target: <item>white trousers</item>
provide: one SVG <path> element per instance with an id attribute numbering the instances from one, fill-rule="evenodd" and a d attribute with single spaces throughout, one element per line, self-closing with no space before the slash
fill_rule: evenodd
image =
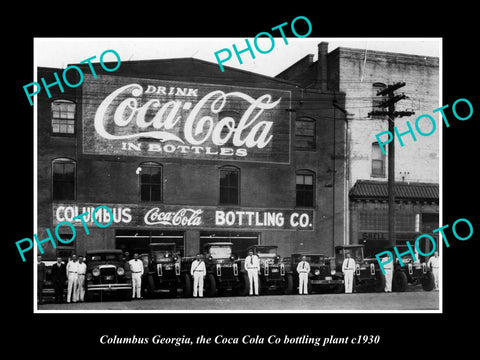
<path id="1" fill-rule="evenodd" d="M 254 295 L 252 294 L 258 295 L 258 290 L 259 292 L 258 285 L 258 269 L 247 269 L 248 276 L 250 285 L 249 292 L 250 295 Z"/>
<path id="2" fill-rule="evenodd" d="M 141 295 L 141 281 L 142 281 L 141 277 L 141 273 L 132 273 L 132 298 L 135 298 L 135 296 L 140 299 Z"/>
<path id="3" fill-rule="evenodd" d="M 197 297 L 197 293 L 199 297 L 203 297 L 204 281 L 204 273 L 202 272 L 194 272 L 193 277 L 193 297 Z"/>
<path id="4" fill-rule="evenodd" d="M 299 294 L 308 294 L 308 273 L 304 272 L 306 273 L 299 273 Z"/>
<path id="5" fill-rule="evenodd" d="M 393 269 L 390 269 L 386 268 L 385 271 L 385 281 L 386 279 L 385 288 L 385 292 L 391 292 L 392 290 L 392 289 Z"/>
<path id="6" fill-rule="evenodd" d="M 353 282 L 354 270 L 345 270 L 344 274 L 345 288 L 345 293 L 352 293 L 353 287 Z"/>
<path id="7" fill-rule="evenodd" d="M 73 301 L 74 302 L 78 301 L 76 289 L 78 277 L 76 273 L 69 273 L 68 276 L 67 298 L 67 302 Z"/>
<path id="8" fill-rule="evenodd" d="M 437 268 L 432 268 L 432 274 L 433 272 L 435 286 L 435 290 L 438 290 L 439 288 L 439 269 Z"/>
<path id="9" fill-rule="evenodd" d="M 84 301 L 85 289 L 84 287 L 85 275 L 78 275 L 76 290 L 76 296 L 75 294 L 76 299 L 80 301 Z"/>

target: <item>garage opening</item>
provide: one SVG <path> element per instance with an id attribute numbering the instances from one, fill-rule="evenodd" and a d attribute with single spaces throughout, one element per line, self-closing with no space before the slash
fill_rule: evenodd
<path id="1" fill-rule="evenodd" d="M 232 242 L 233 244 L 232 253 L 238 256 L 244 253 L 249 246 L 256 245 L 260 244 L 260 234 L 256 233 L 244 232 L 200 232 L 200 247 L 199 251 L 202 249 L 204 244 L 214 242 Z"/>
<path id="2" fill-rule="evenodd" d="M 149 253 L 149 244 L 154 243 L 175 243 L 177 251 L 179 252 L 180 256 L 183 256 L 185 247 L 184 231 L 143 230 L 130 230 L 118 229 L 115 234 L 116 248 L 129 253 L 129 258 L 132 258 L 134 253 Z"/>

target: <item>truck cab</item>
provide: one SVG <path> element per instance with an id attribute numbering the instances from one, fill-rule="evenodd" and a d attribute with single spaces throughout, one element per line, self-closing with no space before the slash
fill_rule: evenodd
<path id="1" fill-rule="evenodd" d="M 364 258 L 364 245 L 360 244 L 337 246 L 335 246 L 335 254 L 336 274 L 343 278 L 342 265 L 347 253 L 350 253 L 351 258 L 355 260 L 356 266 L 354 277 L 354 291 L 364 290 L 384 291 L 385 285 L 385 277 L 382 272 L 376 259 L 377 258 Z"/>
<path id="2" fill-rule="evenodd" d="M 181 271 L 181 259 L 176 249 L 176 243 L 151 243 L 149 246 L 149 253 L 140 254 L 140 257 L 144 264 L 144 271 L 142 283 L 144 286 L 144 290 L 148 295 L 152 296 L 158 293 L 168 291 L 172 297 L 177 296 L 177 290 L 182 289 L 184 296 L 188 296 L 191 291 L 191 283 L 190 278 L 187 273 Z"/>
<path id="3" fill-rule="evenodd" d="M 244 253 L 245 258 L 249 251 L 251 251 L 259 257 L 260 264 L 259 283 L 259 289 L 260 293 L 276 290 L 284 294 L 291 294 L 293 289 L 293 276 L 290 264 L 283 261 L 280 255 L 278 255 L 278 246 L 274 245 L 253 245 L 246 249 Z M 244 267 L 244 259 L 243 258 L 241 264 L 242 270 Z"/>

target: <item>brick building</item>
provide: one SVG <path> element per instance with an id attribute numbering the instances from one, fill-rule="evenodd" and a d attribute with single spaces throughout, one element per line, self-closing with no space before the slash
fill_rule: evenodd
<path id="1" fill-rule="evenodd" d="M 118 248 L 130 252 L 147 250 L 149 242 L 175 242 L 182 255 L 194 255 L 204 242 L 233 241 L 235 252 L 254 244 L 276 244 L 284 257 L 296 252 L 319 252 L 332 255 L 334 246 L 344 243 L 345 212 L 343 160 L 344 156 L 344 113 L 337 109 L 344 106 L 341 94 L 312 89 L 306 90 L 294 82 L 264 76 L 231 68 L 222 73 L 216 64 L 190 58 L 142 61 L 124 61 L 115 72 L 106 72 L 97 63 L 93 64 L 97 77 L 93 76 L 87 64 L 75 64 L 84 72 L 83 84 L 75 88 L 65 87 L 62 93 L 57 85 L 50 86 L 51 98 L 43 91 L 38 95 L 37 130 L 37 232 L 39 239 L 47 238 L 47 227 L 55 237 L 55 228 L 64 243 L 57 241 L 57 249 L 45 243 L 45 258 L 66 257 L 72 253 L 83 254 L 89 249 Z M 61 74 L 64 69 L 38 68 L 38 79 L 44 78 L 47 84 L 54 82 L 54 72 Z M 111 209 L 113 217 L 103 208 L 95 213 L 96 222 L 109 227 L 98 227 L 93 222 L 93 209 L 103 205 Z M 90 233 L 86 234 L 80 218 L 73 219 L 82 213 Z M 77 72 L 71 70 L 71 84 L 78 83 Z M 76 236 L 70 243 L 74 231 L 64 221 L 73 222 Z"/>
<path id="2" fill-rule="evenodd" d="M 434 57 L 339 47 L 328 53 L 328 43 L 323 42 L 318 45 L 318 61 L 313 61 L 313 55 L 309 54 L 279 74 L 276 78 L 294 81 L 306 88 L 319 87 L 325 91 L 345 92 L 345 108 L 347 112 L 345 164 L 346 188 L 345 198 L 349 212 L 346 218 L 348 243 L 365 243 L 367 252 L 372 254 L 384 247 L 388 240 L 388 227 L 387 156 L 382 153 L 374 135 L 388 129 L 386 116 L 367 116 L 373 110 L 379 110 L 378 105 L 383 99 L 376 95 L 379 90 L 396 82 L 403 81 L 407 84 L 397 92 L 406 94 L 409 98 L 396 103 L 396 110 L 413 110 L 415 115 L 396 119 L 395 124 L 401 133 L 407 130 L 406 121 L 414 124 L 416 117 L 424 113 L 429 114 L 441 105 L 439 97 L 439 59 Z M 437 131 L 428 137 L 417 136 L 416 142 L 408 135 L 403 136 L 404 148 L 396 142 L 395 159 L 396 203 L 396 238 L 393 244 L 402 245 L 408 240 L 414 240 L 419 233 L 429 233 L 438 226 L 439 200 L 439 131 L 437 125 Z M 425 134 L 430 131 L 432 125 L 427 122 L 418 124 Z"/>

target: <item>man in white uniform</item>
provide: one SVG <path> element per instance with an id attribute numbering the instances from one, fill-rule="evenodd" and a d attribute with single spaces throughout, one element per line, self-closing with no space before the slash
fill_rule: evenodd
<path id="1" fill-rule="evenodd" d="M 345 285 L 345 293 L 352 293 L 353 287 L 353 278 L 356 264 L 354 259 L 352 259 L 350 253 L 347 253 L 342 265 L 342 271 L 344 275 Z"/>
<path id="2" fill-rule="evenodd" d="M 385 272 L 384 276 L 386 281 L 384 291 L 387 292 L 392 292 L 392 286 L 393 272 L 394 268 L 393 261 L 387 262 L 390 258 L 387 256 L 383 256 L 382 259 L 383 268 Z"/>
<path id="3" fill-rule="evenodd" d="M 76 290 L 78 278 L 78 263 L 77 258 L 75 254 L 71 255 L 71 260 L 67 263 L 66 270 L 68 280 L 67 297 L 67 303 L 73 302 L 77 302 L 77 294 Z"/>
<path id="4" fill-rule="evenodd" d="M 78 271 L 77 275 L 78 279 L 77 278 L 76 296 L 75 296 L 78 300 L 78 301 L 82 302 L 84 301 L 85 289 L 84 285 L 86 272 L 86 265 L 84 261 L 83 263 L 83 257 L 79 255 L 78 262 Z"/>
<path id="5" fill-rule="evenodd" d="M 204 278 L 206 275 L 206 267 L 201 254 L 198 254 L 196 260 L 192 261 L 190 273 L 193 277 L 193 297 L 199 297 L 203 297 L 204 282 Z"/>
<path id="6" fill-rule="evenodd" d="M 428 260 L 427 266 L 431 268 L 434 276 L 435 286 L 435 291 L 438 291 L 439 289 L 438 283 L 439 281 L 439 267 L 440 261 L 438 255 L 438 251 L 435 251 L 434 253 L 434 257 L 430 257 L 429 262 Z"/>
<path id="7" fill-rule="evenodd" d="M 258 256 L 253 254 L 253 250 L 249 250 L 249 255 L 245 259 L 244 266 L 248 274 L 249 282 L 250 284 L 249 295 L 259 295 L 258 282 L 258 275 L 260 264 Z"/>
<path id="8" fill-rule="evenodd" d="M 138 253 L 134 253 L 134 258 L 129 261 L 130 268 L 132 273 L 132 299 L 136 297 L 140 299 L 141 297 L 141 287 L 142 277 L 144 270 L 143 262 L 142 261 L 138 259 Z"/>
<path id="9" fill-rule="evenodd" d="M 296 270 L 299 275 L 299 294 L 308 294 L 308 275 L 310 271 L 310 266 L 308 262 L 306 260 L 306 256 L 302 256 L 302 261 L 298 263 L 297 268 Z"/>

